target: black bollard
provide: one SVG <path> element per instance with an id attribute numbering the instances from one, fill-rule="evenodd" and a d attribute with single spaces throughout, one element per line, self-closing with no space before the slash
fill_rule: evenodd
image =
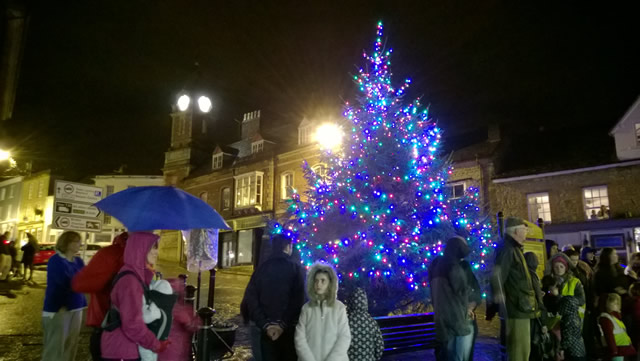
<path id="1" fill-rule="evenodd" d="M 210 361 L 211 358 L 210 339 L 213 336 L 211 330 L 213 326 L 212 318 L 215 313 L 214 309 L 208 307 L 204 307 L 198 310 L 198 315 L 202 320 L 202 325 L 198 332 L 197 337 L 197 344 L 196 361 Z"/>
<path id="2" fill-rule="evenodd" d="M 196 288 L 196 287 L 192 285 L 187 285 L 185 288 L 185 304 L 190 304 L 193 308 L 195 300 Z"/>
<path id="3" fill-rule="evenodd" d="M 208 296 L 208 301 L 207 306 L 213 308 L 214 306 L 215 285 L 216 277 L 216 269 L 214 268 L 209 271 L 210 273 L 209 287 Z"/>

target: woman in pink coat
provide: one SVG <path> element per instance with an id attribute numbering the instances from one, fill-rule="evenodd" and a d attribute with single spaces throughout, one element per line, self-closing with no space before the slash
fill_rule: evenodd
<path id="1" fill-rule="evenodd" d="M 162 341 L 158 340 L 153 332 L 149 330 L 142 317 L 143 288 L 140 281 L 149 286 L 154 274 L 152 270 L 157 260 L 158 255 L 157 242 L 159 237 L 153 233 L 145 232 L 134 232 L 129 235 L 124 254 L 124 264 L 119 273 L 126 271 L 131 271 L 135 274 L 127 274 L 118 280 L 111 291 L 110 298 L 111 304 L 119 310 L 121 322 L 121 326 L 111 331 L 103 331 L 101 338 L 101 344 L 102 358 L 106 360 L 119 360 L 126 361 L 139 359 L 138 345 L 157 353 L 163 352 L 169 344 L 169 340 Z"/>

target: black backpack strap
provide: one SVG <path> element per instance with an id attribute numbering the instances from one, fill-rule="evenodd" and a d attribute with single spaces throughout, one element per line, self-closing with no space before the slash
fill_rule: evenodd
<path id="1" fill-rule="evenodd" d="M 150 291 L 147 285 L 138 277 L 136 273 L 130 270 L 126 270 L 124 271 L 119 273 L 113 278 L 111 289 L 113 290 L 114 287 L 118 280 L 119 280 L 123 277 L 130 274 L 134 276 L 138 281 L 142 287 L 143 288 L 143 292 L 147 304 L 150 304 L 151 301 L 149 295 L 150 295 Z"/>

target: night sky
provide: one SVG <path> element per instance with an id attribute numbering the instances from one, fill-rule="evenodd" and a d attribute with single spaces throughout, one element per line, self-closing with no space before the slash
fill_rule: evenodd
<path id="1" fill-rule="evenodd" d="M 469 2 L 447 1 L 321 1 L 161 1 L 42 1 L 32 9 L 13 120 L 6 126 L 21 160 L 33 160 L 37 169 L 51 168 L 76 176 L 108 173 L 126 163 L 128 174 L 159 174 L 170 137 L 170 111 L 179 91 L 194 78 L 194 63 L 199 62 L 201 77 L 211 90 L 218 132 L 227 142 L 240 134 L 234 119 L 240 119 L 245 112 L 261 109 L 266 118 L 263 125 L 283 128 L 290 125 L 292 134 L 303 115 L 320 117 L 338 112 L 344 100 L 354 99 L 355 91 L 351 77 L 362 63 L 362 50 L 371 48 L 378 19 L 384 21 L 386 45 L 393 48 L 392 69 L 398 85 L 406 76 L 414 80 L 409 96 L 422 98 L 447 134 L 462 136 L 494 122 L 509 128 L 555 128 L 584 127 L 608 131 L 640 95 L 638 5 L 623 5 L 556 2 L 552 5 L 541 5 L 536 2 L 491 1 Z"/>

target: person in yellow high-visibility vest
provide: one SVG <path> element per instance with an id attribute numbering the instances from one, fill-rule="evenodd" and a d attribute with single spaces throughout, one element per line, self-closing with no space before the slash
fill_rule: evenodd
<path id="1" fill-rule="evenodd" d="M 606 356 L 605 360 L 620 361 L 624 360 L 624 356 L 631 356 L 636 354 L 636 351 L 632 345 L 631 339 L 627 333 L 625 324 L 620 320 L 621 316 L 620 312 L 621 306 L 621 297 L 617 294 L 611 293 L 606 295 L 606 313 L 601 313 L 598 318 L 598 322 L 603 345 L 606 347 Z"/>
<path id="2" fill-rule="evenodd" d="M 576 298 L 580 306 L 578 310 L 581 321 L 584 319 L 586 302 L 584 288 L 579 279 L 574 276 L 571 271 L 569 266 L 570 262 L 569 258 L 564 253 L 558 253 L 551 259 L 552 271 L 552 275 L 562 280 L 561 281 L 559 287 L 561 297 L 562 296 L 572 296 Z"/>

